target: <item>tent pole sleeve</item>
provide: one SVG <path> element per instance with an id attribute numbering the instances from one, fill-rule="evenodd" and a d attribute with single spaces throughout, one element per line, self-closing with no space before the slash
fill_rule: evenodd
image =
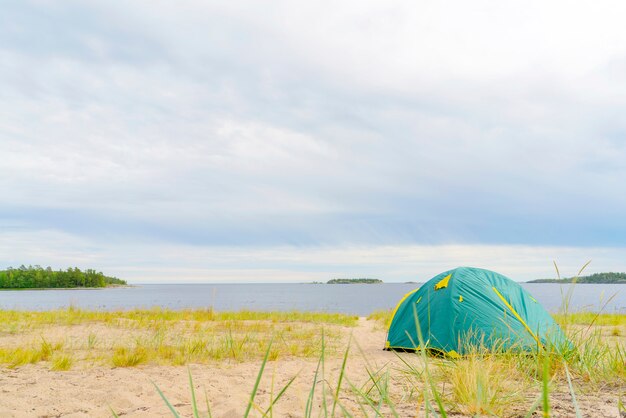
<path id="1" fill-rule="evenodd" d="M 527 324 L 517 312 L 503 296 L 495 287 L 491 287 L 499 297 L 514 315 L 523 325 L 528 332 L 536 341 L 540 346 L 543 346 L 538 338 L 535 334 L 530 328 Z"/>
<path id="2" fill-rule="evenodd" d="M 398 303 L 392 313 L 390 323 L 389 321 L 389 325 L 388 334 L 396 314 L 398 310 L 405 300 L 410 296 L 419 290 L 419 286 L 418 288 L 411 291 L 404 295 L 400 301 Z"/>

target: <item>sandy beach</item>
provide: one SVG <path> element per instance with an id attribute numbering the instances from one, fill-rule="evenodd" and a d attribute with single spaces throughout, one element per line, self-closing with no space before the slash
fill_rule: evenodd
<path id="1" fill-rule="evenodd" d="M 134 367 L 112 367 L 84 356 L 67 371 L 53 371 L 47 361 L 10 368 L 0 367 L 0 417 L 111 417 L 111 409 L 120 416 L 137 417 L 166 417 L 172 415 L 156 390 L 154 384 L 158 386 L 176 409 L 184 416 L 192 416 L 191 398 L 187 365 L 144 364 Z M 418 393 L 411 393 L 411 377 L 407 377 L 405 362 L 418 366 L 421 360 L 414 354 L 399 354 L 381 350 L 385 337 L 385 329 L 377 322 L 360 318 L 355 327 L 325 325 L 336 332 L 336 343 L 345 346 L 352 335 L 352 341 L 339 400 L 342 409 L 336 409 L 335 415 L 365 416 L 366 412 L 349 389 L 351 385 L 358 388 L 368 389 L 367 371 L 389 371 L 389 392 L 394 402 L 396 413 L 402 417 L 423 416 L 424 403 Z M 261 363 L 258 359 L 239 361 L 226 359 L 205 364 L 189 364 L 201 410 L 206 412 L 205 392 L 214 417 L 241 417 L 246 409 Z M 303 417 L 318 362 L 316 357 L 283 356 L 267 363 L 250 416 L 261 416 L 275 394 L 295 376 L 293 383 L 274 407 L 272 415 L 282 417 Z M 2 347 L 24 343 L 39 335 L 51 342 L 63 337 L 69 347 L 75 341 L 85 340 L 88 335 L 97 335 L 100 341 L 121 340 L 130 333 L 126 330 L 101 324 L 56 325 L 13 334 L 4 332 L 0 336 Z M 625 389 L 623 383 L 600 388 L 594 392 L 577 392 L 578 403 L 584 417 L 620 417 L 617 405 L 619 394 Z M 343 353 L 336 349 L 325 358 L 326 397 L 329 409 L 333 402 L 332 392 L 336 386 L 342 366 Z M 552 417 L 576 416 L 567 385 L 554 384 L 551 394 Z M 515 405 L 507 416 L 524 416 L 540 391 L 529 389 L 523 395 L 526 400 Z M 319 390 L 315 397 L 313 416 L 323 415 L 322 394 Z M 392 417 L 392 411 L 384 404 L 379 414 Z M 452 410 L 450 416 L 465 416 Z M 318 385 L 323 380 L 318 374 Z"/>

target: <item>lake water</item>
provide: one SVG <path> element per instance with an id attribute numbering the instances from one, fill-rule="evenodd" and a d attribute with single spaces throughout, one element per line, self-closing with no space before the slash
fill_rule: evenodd
<path id="1" fill-rule="evenodd" d="M 295 310 L 337 312 L 360 315 L 366 315 L 377 309 L 392 309 L 403 295 L 420 285 L 387 283 L 374 285 L 358 284 L 339 285 L 311 284 L 162 284 L 140 285 L 135 287 L 88 290 L 50 290 L 0 291 L 0 309 L 43 310 L 72 306 L 83 308 L 110 310 L 118 309 L 160 307 L 175 309 L 212 307 L 216 310 Z M 570 304 L 570 311 L 583 310 L 599 311 L 606 301 L 613 296 L 602 312 L 626 312 L 626 285 L 617 285 L 576 284 Z M 558 284 L 532 284 L 522 283 L 524 287 L 549 311 L 556 312 L 562 304 L 561 292 L 565 293 L 569 287 Z"/>

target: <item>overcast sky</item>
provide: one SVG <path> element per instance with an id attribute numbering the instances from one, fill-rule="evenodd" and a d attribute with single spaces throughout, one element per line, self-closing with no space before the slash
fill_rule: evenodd
<path id="1" fill-rule="evenodd" d="M 622 1 L 575 3 L 568 1 L 268 1 L 8 1 L 0 14 L 0 268 L 25 264 L 90 267 L 136 282 L 233 282 L 326 280 L 335 277 L 376 277 L 388 281 L 424 280 L 460 264 L 494 269 L 517 280 L 554 276 L 553 259 L 568 276 L 592 258 L 589 271 L 626 271 L 626 4 Z"/>

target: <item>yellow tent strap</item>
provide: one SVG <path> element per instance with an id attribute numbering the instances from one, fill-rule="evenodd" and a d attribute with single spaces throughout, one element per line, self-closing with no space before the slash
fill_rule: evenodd
<path id="1" fill-rule="evenodd" d="M 500 298 L 503 302 L 510 310 L 519 321 L 523 324 L 526 329 L 530 334 L 536 341 L 540 346 L 542 345 L 539 339 L 517 312 L 503 296 L 495 287 L 491 287 Z"/>

